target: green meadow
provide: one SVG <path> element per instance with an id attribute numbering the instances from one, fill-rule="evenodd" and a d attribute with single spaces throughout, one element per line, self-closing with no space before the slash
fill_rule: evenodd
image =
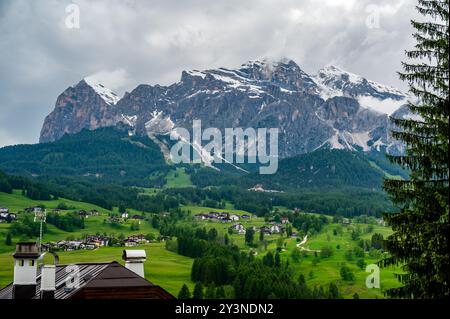
<path id="1" fill-rule="evenodd" d="M 357 241 L 351 239 L 351 228 L 367 229 L 368 224 L 361 224 L 345 226 L 333 223 L 330 217 L 328 222 L 319 233 L 309 235 L 307 241 L 303 246 L 307 251 L 300 250 L 297 245 L 302 238 L 288 238 L 284 235 L 265 235 L 265 242 L 259 242 L 259 232 L 254 235 L 255 247 L 250 247 L 245 244 L 245 236 L 234 233 L 228 235 L 231 243 L 237 245 L 245 252 L 253 251 L 257 259 L 261 258 L 269 251 L 274 251 L 281 246 L 280 256 L 283 262 L 288 262 L 297 276 L 303 274 L 309 287 L 328 286 L 330 282 L 336 283 L 343 298 L 352 298 L 356 292 L 361 298 L 384 298 L 383 291 L 387 288 L 398 286 L 398 282 L 394 275 L 400 269 L 380 269 L 381 289 L 367 289 L 365 283 L 368 273 L 356 263 L 359 258 L 348 259 L 345 255 L 346 251 L 357 246 Z M 112 224 L 105 222 L 110 211 L 91 204 L 63 199 L 44 201 L 34 201 L 24 197 L 18 190 L 11 194 L 0 193 L 0 206 L 8 207 L 12 211 L 22 211 L 27 207 L 43 204 L 48 209 L 56 208 L 59 203 L 63 202 L 72 209 L 99 210 L 101 216 L 91 216 L 85 220 L 85 228 L 72 232 L 63 231 L 48 223 L 44 241 L 56 241 L 70 238 L 79 238 L 86 234 L 102 233 L 119 235 L 144 234 L 152 233 L 158 236 L 158 230 L 153 228 L 148 221 L 140 221 L 139 230 L 131 231 L 131 221 L 120 224 Z M 147 250 L 147 260 L 145 267 L 146 278 L 163 287 L 176 296 L 185 282 L 192 292 L 194 283 L 189 279 L 193 259 L 179 255 L 166 249 L 164 243 L 152 243 L 138 247 Z M 84 250 L 68 252 L 58 252 L 62 264 L 82 262 L 102 262 L 115 260 L 122 263 L 121 256 L 124 247 L 103 247 L 92 251 Z M 15 246 L 6 246 L 5 239 L 10 224 L 2 223 L 0 227 L 0 287 L 4 286 L 12 281 L 13 272 L 12 253 Z M 182 206 L 183 210 L 190 211 L 192 215 L 214 211 L 224 211 L 241 216 L 245 214 L 252 216 L 249 220 L 241 218 L 239 222 L 247 228 L 252 226 L 259 227 L 267 224 L 263 218 L 254 216 L 246 211 L 233 209 L 233 205 L 227 204 L 225 209 L 194 206 Z M 233 223 L 226 223 L 198 220 L 188 218 L 178 223 L 199 227 L 216 228 L 222 236 L 228 233 L 228 228 Z M 386 237 L 392 232 L 390 228 L 378 225 L 372 225 L 372 232 L 362 232 L 360 239 L 370 239 L 374 233 L 379 233 Z M 355 280 L 350 282 L 342 280 L 339 270 L 343 264 L 349 267 L 355 275 Z M 330 257 L 322 258 L 313 251 L 319 251 L 324 247 L 331 247 L 333 252 Z M 372 264 L 378 261 L 366 252 L 363 259 L 366 264 Z M 14 237 L 13 243 L 23 239 Z M 337 234 L 333 231 L 338 228 L 342 230 Z M 129 210 L 132 214 L 141 212 Z M 117 207 L 112 210 L 117 212 Z"/>

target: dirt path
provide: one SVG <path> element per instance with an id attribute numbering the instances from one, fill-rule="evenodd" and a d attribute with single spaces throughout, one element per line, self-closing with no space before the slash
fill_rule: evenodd
<path id="1" fill-rule="evenodd" d="M 306 244 L 308 237 L 308 235 L 305 235 L 305 236 L 301 242 L 296 245 L 300 250 L 308 252 L 320 252 L 320 250 L 312 250 L 308 248 L 303 247 L 304 244 Z"/>

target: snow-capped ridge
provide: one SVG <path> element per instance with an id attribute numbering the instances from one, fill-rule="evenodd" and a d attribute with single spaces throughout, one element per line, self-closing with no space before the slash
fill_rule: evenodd
<path id="1" fill-rule="evenodd" d="M 115 93 L 111 90 L 100 83 L 93 78 L 88 76 L 83 79 L 86 84 L 88 84 L 107 104 L 111 105 L 115 105 L 120 99 L 120 97 Z"/>

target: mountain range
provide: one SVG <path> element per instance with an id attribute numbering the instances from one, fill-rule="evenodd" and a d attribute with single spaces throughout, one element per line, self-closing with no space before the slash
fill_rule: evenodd
<path id="1" fill-rule="evenodd" d="M 313 75 L 307 74 L 291 59 L 272 60 L 262 59 L 248 62 L 237 68 L 222 68 L 199 71 L 191 70 L 182 72 L 180 81 L 168 86 L 142 84 L 120 97 L 93 78 L 85 78 L 59 95 L 54 109 L 45 119 L 40 136 L 41 143 L 59 140 L 66 134 L 75 134 L 84 129 L 93 130 L 104 127 L 126 124 L 129 128 L 129 135 L 143 136 L 148 135 L 161 146 L 159 136 L 166 135 L 177 127 L 191 128 L 194 120 L 201 119 L 203 127 L 216 127 L 223 131 L 227 127 L 279 128 L 279 156 L 285 158 L 307 153 L 321 148 L 398 153 L 403 151 L 402 144 L 389 137 L 391 126 L 388 116 L 399 117 L 409 116 L 406 105 L 409 96 L 397 89 L 386 86 L 333 66 L 326 66 Z"/>

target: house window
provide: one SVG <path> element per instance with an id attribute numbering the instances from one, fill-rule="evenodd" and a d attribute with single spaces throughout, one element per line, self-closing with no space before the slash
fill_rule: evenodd
<path id="1" fill-rule="evenodd" d="M 23 259 L 19 260 L 19 266 L 23 267 L 25 263 Z"/>
<path id="2" fill-rule="evenodd" d="M 29 266 L 34 266 L 34 262 L 36 261 L 32 260 L 29 260 Z"/>

